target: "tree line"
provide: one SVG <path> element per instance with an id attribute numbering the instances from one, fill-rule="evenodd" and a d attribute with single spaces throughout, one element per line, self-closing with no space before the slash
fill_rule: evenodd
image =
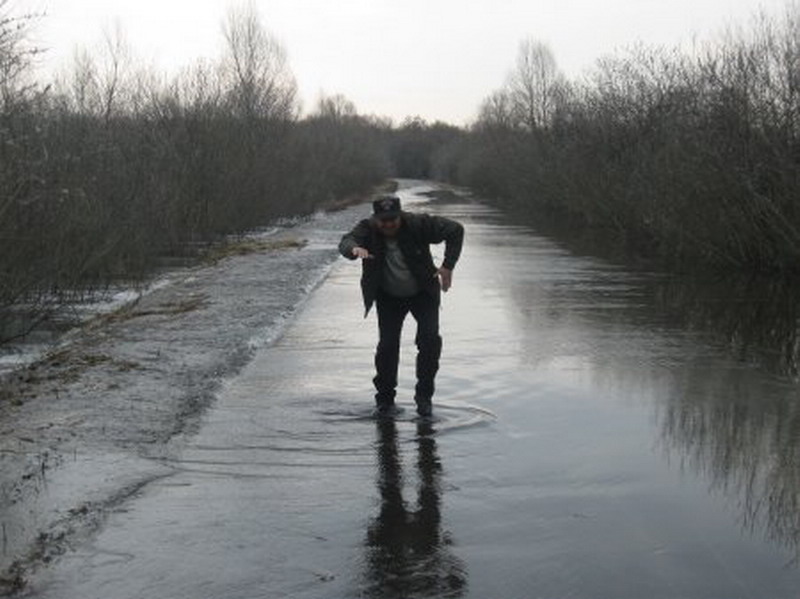
<path id="1" fill-rule="evenodd" d="M 340 96 L 322 97 L 313 111 L 301 119 L 297 86 L 283 49 L 262 25 L 253 9 L 231 10 L 224 25 L 225 50 L 217 60 L 197 63 L 171 79 L 137 66 L 120 30 L 107 33 L 103 52 L 78 52 L 69 71 L 47 86 L 34 80 L 33 63 L 39 50 L 27 42 L 35 16 L 11 16 L 9 0 L 0 0 L 0 163 L 0 341 L 23 333 L 57 306 L 116 282 L 142 280 L 165 256 L 186 255 L 202 245 L 229 234 L 250 230 L 283 216 L 302 215 L 365 192 L 392 173 L 386 138 L 392 125 L 387 120 L 359 115 L 350 101 Z"/>
<path id="2" fill-rule="evenodd" d="M 165 256 L 182 255 L 223 236 L 255 228 L 282 216 L 305 214 L 362 193 L 389 176 L 436 179 L 470 187 L 507 210 L 534 223 L 563 224 L 676 270 L 706 266 L 747 271 L 794 272 L 800 262 L 800 211 L 796 207 L 800 177 L 800 13 L 789 9 L 782 19 L 763 18 L 712 43 L 690 49 L 637 47 L 600 60 L 588 75 L 570 81 L 561 72 L 548 46 L 526 39 L 504 86 L 485 97 L 474 123 L 465 129 L 412 117 L 396 127 L 388 118 L 361 115 L 344 96 L 322 97 L 312 111 L 302 117 L 297 86 L 283 49 L 251 9 L 231 10 L 224 25 L 225 51 L 215 60 L 199 62 L 171 78 L 137 67 L 120 31 L 107 33 L 103 52 L 77 52 L 71 69 L 48 86 L 34 80 L 32 66 L 38 50 L 27 42 L 27 29 L 33 18 L 9 16 L 9 0 L 0 0 L 0 342 L 17 333 L 21 305 L 34 322 L 51 308 L 116 281 L 144 279 Z"/>
<path id="3" fill-rule="evenodd" d="M 573 81 L 563 76 L 548 46 L 529 39 L 521 44 L 516 64 L 503 87 L 490 94 L 481 105 L 478 118 L 469 131 L 436 148 L 436 176 L 470 187 L 532 222 L 562 222 L 677 270 L 704 267 L 748 271 L 795 272 L 800 260 L 800 12 L 790 8 L 782 18 L 758 17 L 746 28 L 730 31 L 714 42 L 689 49 L 638 47 L 598 61 L 590 74 Z"/>

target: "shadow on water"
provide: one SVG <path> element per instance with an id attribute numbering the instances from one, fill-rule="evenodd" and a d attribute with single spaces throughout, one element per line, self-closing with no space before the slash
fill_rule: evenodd
<path id="1" fill-rule="evenodd" d="M 392 418 L 377 420 L 377 449 L 378 469 L 377 484 L 380 497 L 379 513 L 369 524 L 364 544 L 365 558 L 364 589 L 363 596 L 373 598 L 462 597 L 467 587 L 467 577 L 464 565 L 452 552 L 452 542 L 447 532 L 442 529 L 441 504 L 441 463 L 437 453 L 433 423 L 421 421 L 417 423 L 417 472 L 418 480 L 416 509 L 409 509 L 403 498 L 403 476 L 401 455 L 398 448 L 397 426 Z"/>

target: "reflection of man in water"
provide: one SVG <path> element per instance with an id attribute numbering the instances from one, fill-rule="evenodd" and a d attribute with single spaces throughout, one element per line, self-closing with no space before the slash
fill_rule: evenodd
<path id="1" fill-rule="evenodd" d="M 463 564 L 450 550 L 450 541 L 441 529 L 440 480 L 441 465 L 437 456 L 431 422 L 420 421 L 417 426 L 417 441 L 418 449 L 417 464 L 419 480 L 416 511 L 407 509 L 402 496 L 402 476 L 400 458 L 398 453 L 396 424 L 393 419 L 381 419 L 377 424 L 379 436 L 378 449 L 379 466 L 378 485 L 381 498 L 380 512 L 368 529 L 365 543 L 368 585 L 366 595 L 375 598 L 404 597 L 461 597 L 466 587 L 466 575 Z"/>
<path id="2" fill-rule="evenodd" d="M 410 311 L 417 322 L 416 342 L 418 350 L 416 366 L 417 382 L 414 396 L 420 416 L 431 415 L 435 376 L 438 371 L 442 342 L 439 332 L 440 291 L 446 291 L 451 287 L 453 269 L 460 255 L 464 231 L 460 224 L 450 219 L 424 214 L 412 214 L 401 210 L 399 197 L 387 196 L 373 202 L 373 217 L 362 221 L 340 241 L 339 250 L 347 259 L 362 259 L 363 270 L 361 284 L 367 314 L 373 303 L 377 304 L 379 340 L 375 358 L 376 374 L 374 380 L 378 412 L 389 413 L 393 410 L 396 391 L 401 331 L 405 317 Z M 444 259 L 439 269 L 434 265 L 429 246 L 445 241 Z"/>

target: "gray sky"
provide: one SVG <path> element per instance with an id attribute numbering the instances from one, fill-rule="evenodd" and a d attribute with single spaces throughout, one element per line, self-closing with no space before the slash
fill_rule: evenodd
<path id="1" fill-rule="evenodd" d="M 482 99 L 501 85 L 514 62 L 519 42 L 528 36 L 549 43 L 561 68 L 571 77 L 578 76 L 601 56 L 638 41 L 668 45 L 713 37 L 730 24 L 746 24 L 759 7 L 769 14 L 783 14 L 788 0 L 253 0 L 267 29 L 283 42 L 305 106 L 313 106 L 320 93 L 341 93 L 354 101 L 360 112 L 390 116 L 397 121 L 410 114 L 462 124 L 473 118 Z M 10 0 L 16 10 L 39 10 L 47 13 L 35 29 L 35 40 L 48 51 L 41 68 L 48 73 L 69 60 L 76 45 L 97 46 L 104 31 L 119 21 L 137 57 L 161 70 L 174 71 L 200 57 L 212 58 L 217 55 L 222 41 L 221 25 L 231 0 Z"/>

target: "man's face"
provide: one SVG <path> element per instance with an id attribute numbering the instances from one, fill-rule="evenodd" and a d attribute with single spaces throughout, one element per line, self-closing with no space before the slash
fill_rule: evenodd
<path id="1" fill-rule="evenodd" d="M 396 236 L 401 224 L 401 220 L 399 216 L 398 217 L 382 218 L 377 219 L 378 228 L 383 235 L 388 237 L 392 237 Z"/>

